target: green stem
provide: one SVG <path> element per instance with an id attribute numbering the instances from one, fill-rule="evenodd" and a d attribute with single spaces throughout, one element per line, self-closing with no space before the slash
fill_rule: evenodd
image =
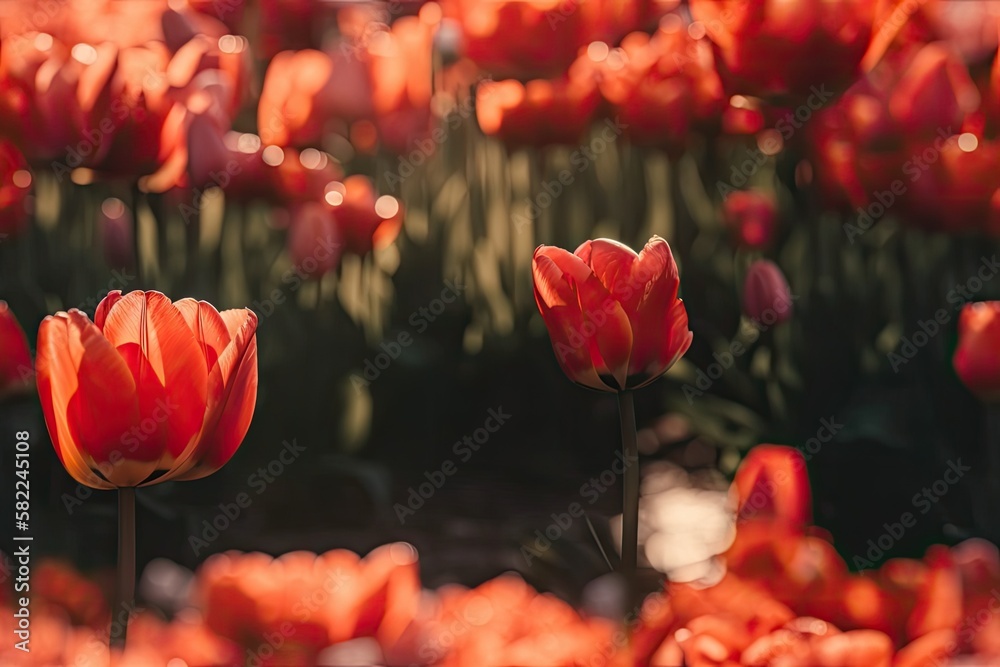
<path id="1" fill-rule="evenodd" d="M 634 397 L 631 391 L 623 391 L 618 394 L 622 439 L 622 448 L 624 456 L 624 480 L 622 536 L 620 572 L 625 579 L 631 596 L 636 594 L 636 578 L 638 531 L 639 487 L 639 471 L 637 437 L 635 418 Z"/>
<path id="2" fill-rule="evenodd" d="M 112 609 L 110 645 L 124 650 L 126 640 L 128 620 L 134 606 L 136 567 L 135 510 L 135 487 L 124 487 L 119 489 L 118 508 L 119 530 L 117 583 L 115 604 Z"/>

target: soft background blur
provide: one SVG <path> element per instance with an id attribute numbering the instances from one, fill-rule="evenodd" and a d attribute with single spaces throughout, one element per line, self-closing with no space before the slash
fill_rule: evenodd
<path id="1" fill-rule="evenodd" d="M 695 344 L 669 375 L 636 397 L 644 471 L 664 461 L 692 472 L 692 485 L 722 490 L 747 449 L 765 441 L 802 447 L 829 421 L 843 426 L 809 456 L 817 520 L 849 563 L 958 458 L 973 469 L 882 557 L 921 555 L 930 543 L 953 544 L 975 534 L 1000 541 L 994 420 L 952 371 L 958 304 L 1000 298 L 1000 281 L 968 282 L 995 256 L 1000 177 L 996 2 L 806 2 L 772 26 L 745 27 L 740 3 L 419 1 L 367 2 L 2 0 L 0 13 L 0 292 L 33 340 L 44 315 L 74 306 L 92 314 L 107 290 L 151 289 L 208 300 L 221 309 L 249 305 L 259 314 L 260 387 L 255 418 L 240 451 L 222 471 L 201 481 L 140 490 L 138 565 L 163 556 L 193 569 L 210 554 L 232 548 L 273 553 L 346 547 L 361 553 L 395 539 L 417 546 L 424 585 L 475 584 L 514 568 L 536 587 L 579 601 L 585 583 L 609 570 L 600 550 L 611 547 L 609 521 L 621 508 L 618 480 L 588 508 L 594 531 L 580 521 L 545 554 L 528 562 L 522 551 L 613 461 L 619 440 L 615 398 L 573 387 L 560 371 L 532 297 L 530 255 L 540 242 L 573 249 L 584 240 L 607 235 L 639 249 L 653 233 L 668 239 L 678 261 Z M 99 492 L 76 504 L 77 487 L 45 446 L 32 453 L 36 548 L 94 572 L 112 566 L 115 496 Z M 793 318 L 762 333 L 708 386 L 697 384 L 740 331 L 744 273 L 761 256 L 779 264 L 795 297 Z M 34 443 L 47 437 L 35 396 L 0 406 L 0 431 L 30 429 Z M 191 540 L 242 491 L 254 502 L 207 546 L 193 548 Z M 396 508 L 449 459 L 458 470 L 403 522 Z M 454 444 L 483 425 L 493 408 L 512 416 L 465 462 Z M 940 331 L 901 363 L 896 356 L 939 308 L 948 312 Z M 287 440 L 306 449 L 262 489 L 256 471 L 276 461 Z M 926 169 L 906 161 L 927 154 Z"/>

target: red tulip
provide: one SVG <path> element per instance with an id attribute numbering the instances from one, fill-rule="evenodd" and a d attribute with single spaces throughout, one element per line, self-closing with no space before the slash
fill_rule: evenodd
<path id="1" fill-rule="evenodd" d="M 753 263 L 748 270 L 744 285 L 743 298 L 743 313 L 750 319 L 768 326 L 783 323 L 791 317 L 792 308 L 790 288 L 780 268 L 770 260 L 758 260 Z"/>
<path id="2" fill-rule="evenodd" d="M 555 144 L 578 144 L 591 124 L 601 102 L 593 65 L 582 58 L 576 62 L 562 78 L 530 80 L 525 84 L 513 79 L 484 83 L 476 88 L 476 111 L 478 123 L 485 134 L 497 137 L 510 146 L 529 146 L 542 147 Z M 609 128 L 617 131 L 609 139 L 613 141 L 618 132 L 616 128 Z M 605 140 L 609 138 L 604 128 Z"/>
<path id="3" fill-rule="evenodd" d="M 553 75 L 565 69 L 575 58 L 578 50 L 593 38 L 589 30 L 591 18 L 600 3 L 574 0 L 451 0 L 446 7 L 462 28 L 465 55 L 491 74 L 502 77 L 523 78 Z"/>
<path id="4" fill-rule="evenodd" d="M 742 520 L 758 517 L 773 518 L 787 523 L 792 527 L 803 528 L 810 522 L 812 509 L 810 487 L 804 458 L 797 449 L 775 445 L 759 445 L 751 450 L 738 469 L 730 492 Z"/>
<path id="5" fill-rule="evenodd" d="M 441 21 L 441 10 L 435 3 L 424 6 L 418 16 L 408 16 L 394 21 L 390 29 L 372 36 L 369 40 L 367 52 L 372 90 L 372 103 L 380 140 L 385 147 L 396 153 L 405 153 L 416 148 L 425 153 L 429 152 L 424 147 L 431 132 L 431 109 L 433 69 L 432 57 L 434 36 Z"/>
<path id="6" fill-rule="evenodd" d="M 30 387 L 32 382 L 33 373 L 31 356 L 26 335 L 5 301 L 0 301 L 0 397 L 16 393 Z"/>
<path id="7" fill-rule="evenodd" d="M 673 15 L 662 21 L 657 31 L 651 36 L 641 32 L 629 34 L 622 40 L 621 47 L 605 54 L 606 49 L 597 49 L 595 55 L 600 56 L 602 75 L 600 86 L 605 97 L 615 108 L 614 116 L 620 117 L 627 136 L 633 143 L 682 149 L 690 139 L 691 131 L 697 126 L 716 121 L 725 107 L 726 97 L 716 68 L 710 43 L 704 39 L 694 39 L 681 17 Z"/>
<path id="8" fill-rule="evenodd" d="M 995 120 L 1000 90 L 1000 69 L 995 68 L 992 79 L 976 81 L 954 49 L 943 43 L 930 43 L 891 53 L 870 76 L 854 85 L 834 106 L 816 116 L 814 158 L 817 180 L 827 199 L 851 207 L 854 220 L 844 227 L 851 242 L 892 207 L 892 214 L 911 226 L 952 233 L 981 230 L 994 235 L 1000 233 L 1000 191 L 992 175 L 1000 168 L 1000 148 Z M 887 196 L 894 197 L 891 204 L 883 206 Z"/>
<path id="9" fill-rule="evenodd" d="M 963 308 L 959 316 L 958 343 L 953 358 L 953 365 L 957 374 L 968 389 L 982 400 L 988 402 L 1000 401 L 1000 300 L 967 304 Z"/>
<path id="10" fill-rule="evenodd" d="M 848 84 L 859 74 L 861 61 L 868 47 L 872 30 L 874 3 L 860 3 L 853 0 L 803 0 L 796 2 L 781 0 L 691 0 L 691 13 L 707 30 L 719 53 L 720 69 L 729 82 L 732 93 L 805 99 L 823 85 L 829 90 Z"/>
<path id="11" fill-rule="evenodd" d="M 723 202 L 722 209 L 724 222 L 737 242 L 741 245 L 754 250 L 766 249 L 773 242 L 777 225 L 777 205 L 772 197 L 760 191 L 754 190 L 732 192 Z"/>
<path id="12" fill-rule="evenodd" d="M 605 619 L 583 618 L 570 606 L 552 595 L 538 593 L 516 575 L 507 574 L 493 579 L 471 590 L 456 586 L 440 589 L 437 598 L 436 613 L 415 628 L 417 651 L 422 663 L 446 667 L 490 666 L 561 667 L 596 665 L 619 667 L 632 664 L 623 648 L 627 640 L 616 641 L 614 625 Z"/>
<path id="13" fill-rule="evenodd" d="M 256 315 L 247 308 L 219 312 L 208 303 L 185 299 L 173 303 L 161 293 L 136 291 L 125 295 L 115 290 L 99 303 L 93 323 L 77 309 L 47 317 L 38 329 L 37 384 L 47 427 L 60 461 L 77 481 L 92 488 L 106 489 L 147 485 L 174 479 L 198 479 L 214 472 L 230 459 L 242 441 L 254 412 L 257 384 Z"/>
<path id="14" fill-rule="evenodd" d="M 27 163 L 23 156 L 11 142 L 0 139 L 0 242 L 8 235 L 16 235 L 24 230 L 28 220 L 27 199 L 32 181 L 31 172 L 27 170 Z"/>
<path id="15" fill-rule="evenodd" d="M 678 296 L 679 274 L 667 241 L 654 235 L 639 255 L 619 242 L 605 239 L 584 242 L 574 253 L 551 246 L 539 246 L 532 257 L 535 299 L 549 332 L 559 364 L 570 379 L 584 386 L 603 391 L 617 392 L 645 386 L 667 371 L 687 350 L 692 340 L 685 308 Z"/>
<path id="16" fill-rule="evenodd" d="M 339 51 L 329 54 L 314 50 L 279 53 L 270 63 L 265 74 L 257 115 L 259 133 L 264 143 L 282 146 L 316 143 L 322 136 L 325 126 L 332 118 L 348 121 L 369 117 L 373 114 L 371 82 L 361 51 L 353 48 L 350 52 Z"/>
<path id="17" fill-rule="evenodd" d="M 375 638 L 385 653 L 393 651 L 418 612 L 420 604 L 420 589 L 416 552 L 409 544 L 398 543 L 381 546 L 362 558 L 347 550 L 333 550 L 319 555 L 307 552 L 291 552 L 275 558 L 259 553 L 226 552 L 209 558 L 198 572 L 196 595 L 204 611 L 205 623 L 218 635 L 241 643 L 248 652 L 256 654 L 262 646 L 273 646 L 276 660 L 264 664 L 304 667 L 317 664 L 316 657 L 325 647 L 363 637 Z M 282 645 L 269 644 L 269 636 L 288 637 Z M 413 656 L 388 664 L 413 664 Z"/>

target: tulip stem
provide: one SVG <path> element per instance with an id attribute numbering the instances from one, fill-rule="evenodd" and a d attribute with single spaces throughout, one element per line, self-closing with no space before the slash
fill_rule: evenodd
<path id="1" fill-rule="evenodd" d="M 135 487 L 121 487 L 118 492 L 118 517 L 119 521 L 118 548 L 118 562 L 116 596 L 115 604 L 112 608 L 110 639 L 110 646 L 124 649 L 126 640 L 128 621 L 134 606 L 136 566 L 135 513 Z"/>
<path id="2" fill-rule="evenodd" d="M 637 593 L 636 578 L 638 530 L 639 488 L 639 471 L 637 438 L 633 392 L 623 391 L 618 394 L 624 461 L 622 538 L 620 572 L 625 579 L 631 602 Z"/>

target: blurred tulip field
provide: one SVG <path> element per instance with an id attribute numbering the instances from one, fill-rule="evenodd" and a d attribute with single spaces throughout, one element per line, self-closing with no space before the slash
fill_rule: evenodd
<path id="1" fill-rule="evenodd" d="M 0 0 L 0 667 L 1000 667 L 1000 0 Z"/>

